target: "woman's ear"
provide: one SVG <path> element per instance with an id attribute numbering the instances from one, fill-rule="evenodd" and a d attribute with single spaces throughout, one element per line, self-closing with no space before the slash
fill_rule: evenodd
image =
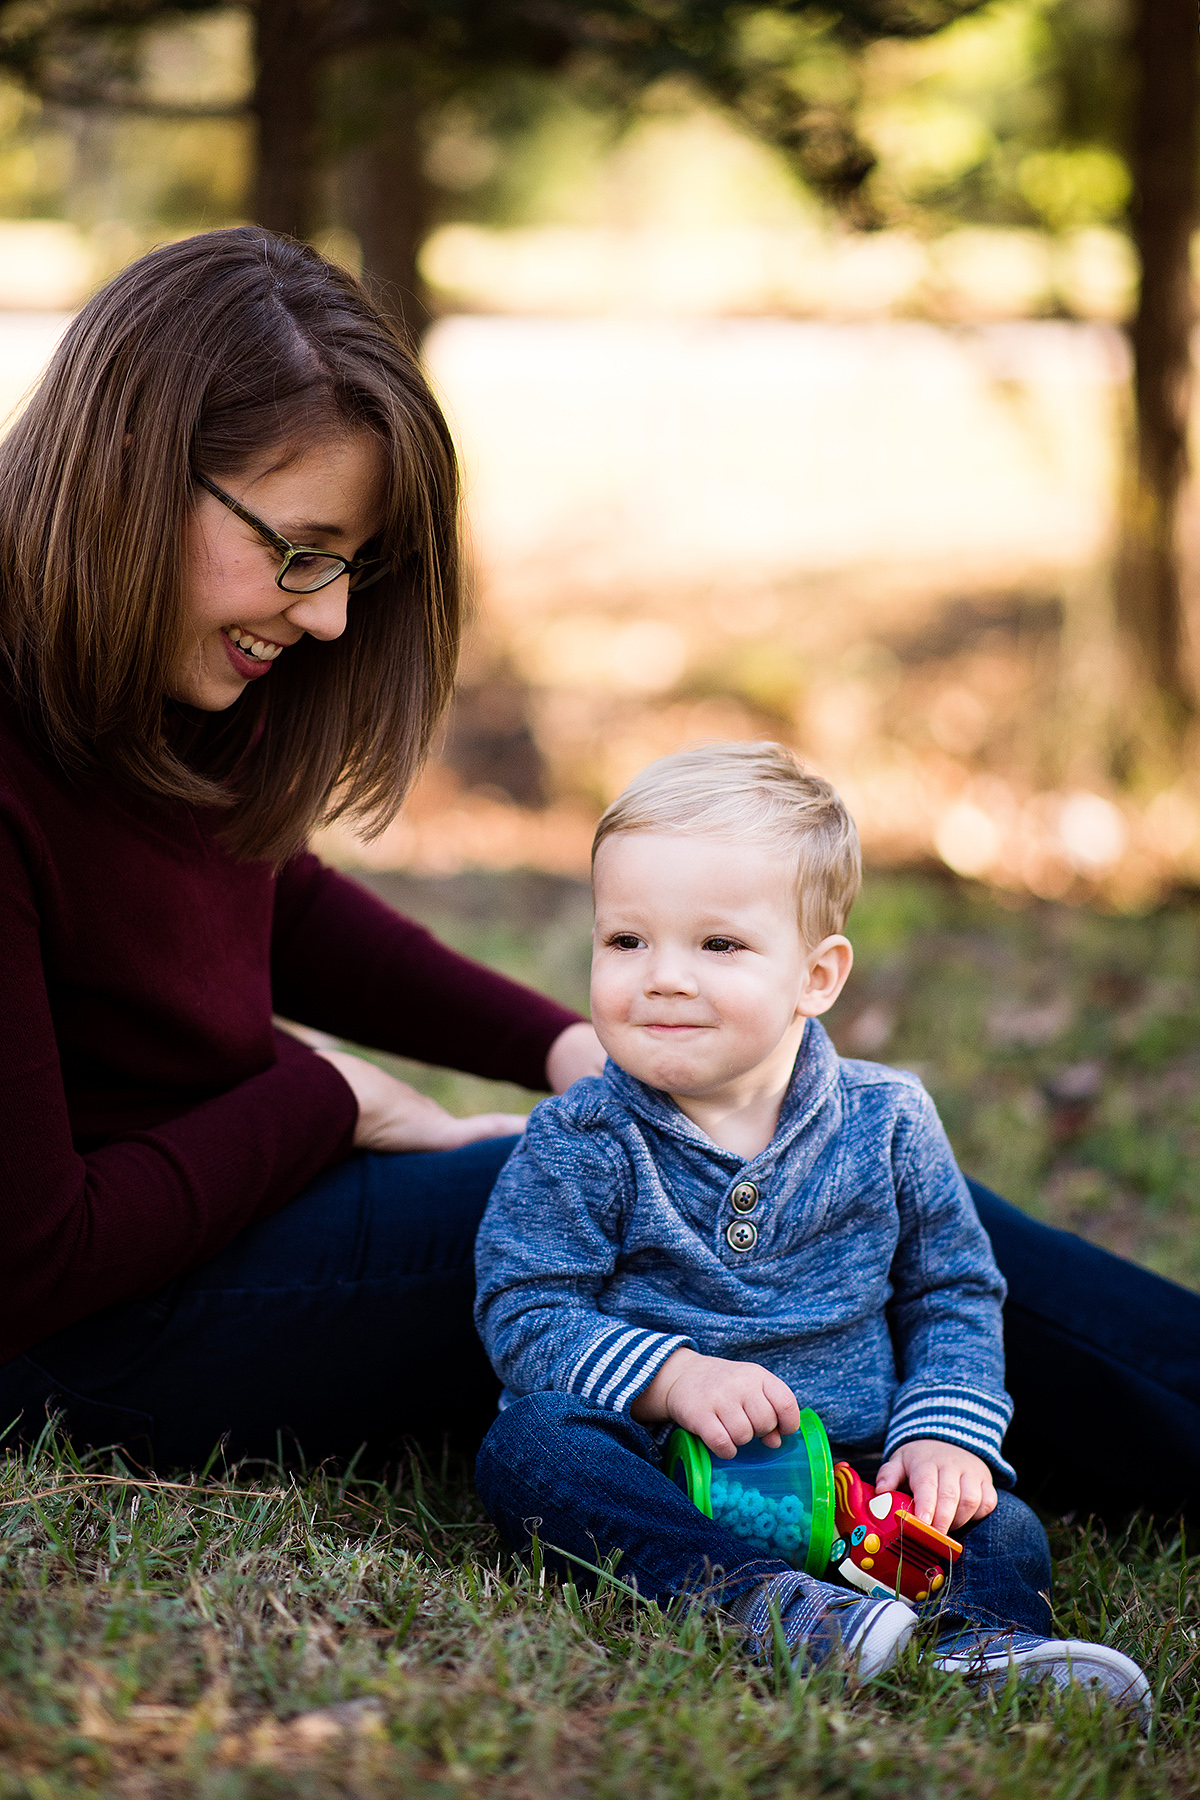
<path id="1" fill-rule="evenodd" d="M 853 947 L 843 935 L 835 934 L 824 939 L 810 952 L 797 1009 L 798 1013 L 807 1017 L 819 1016 L 830 1009 L 844 987 L 853 963 Z"/>

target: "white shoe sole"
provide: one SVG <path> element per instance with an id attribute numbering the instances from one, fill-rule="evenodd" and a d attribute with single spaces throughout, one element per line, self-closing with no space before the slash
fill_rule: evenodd
<path id="1" fill-rule="evenodd" d="M 971 1679 L 1002 1687 L 1011 1669 L 1028 1678 L 1050 1680 L 1060 1687 L 1076 1684 L 1098 1690 L 1117 1703 L 1135 1712 L 1144 1729 L 1151 1717 L 1151 1691 L 1145 1674 L 1132 1659 L 1107 1645 L 1073 1640 L 1047 1640 L 1036 1646 L 1015 1650 L 1001 1643 L 989 1649 L 986 1639 L 973 1651 L 951 1653 L 933 1657 L 936 1668 Z"/>
<path id="2" fill-rule="evenodd" d="M 861 1622 L 842 1648 L 842 1659 L 859 1682 L 869 1681 L 892 1666 L 917 1627 L 918 1618 L 911 1608 L 896 1600 L 880 1600 Z"/>

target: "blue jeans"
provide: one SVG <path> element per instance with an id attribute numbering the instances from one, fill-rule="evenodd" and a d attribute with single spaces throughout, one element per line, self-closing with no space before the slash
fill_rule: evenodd
<path id="1" fill-rule="evenodd" d="M 488 1194 L 514 1140 L 502 1139 L 436 1155 L 355 1156 L 327 1172 L 280 1212 L 237 1236 L 217 1257 L 146 1296 L 88 1317 L 0 1367 L 0 1433 L 18 1418 L 21 1436 L 36 1434 L 52 1406 L 81 1444 L 123 1443 L 159 1468 L 200 1466 L 223 1436 L 231 1456 L 288 1454 L 298 1442 L 309 1459 L 353 1455 L 365 1441 L 374 1460 L 387 1458 L 404 1435 L 439 1439 L 448 1430 L 477 1443 L 493 1416 L 497 1388 L 472 1327 L 474 1237 Z M 972 1183 L 977 1206 L 1011 1290 L 1005 1310 L 1007 1357 L 1017 1416 L 1007 1443 L 1021 1477 L 1021 1491 L 1061 1509 L 1119 1513 L 1140 1505 L 1168 1513 L 1200 1494 L 1200 1297 L 1065 1233 L 1052 1231 Z"/>
<path id="2" fill-rule="evenodd" d="M 540 1537 L 548 1564 L 582 1586 L 595 1587 L 594 1568 L 618 1550 L 617 1577 L 646 1597 L 664 1604 L 678 1596 L 715 1590 L 726 1603 L 790 1565 L 749 1551 L 741 1540 L 702 1514 L 665 1473 L 653 1437 L 641 1425 L 571 1395 L 541 1391 L 516 1400 L 496 1419 L 479 1453 L 475 1476 L 481 1499 L 509 1546 L 521 1555 L 530 1548 L 532 1531 Z M 1050 1558 L 1045 1532 L 1032 1510 L 1006 1492 L 991 1515 L 960 1534 L 964 1549 L 942 1599 L 921 1609 L 938 1615 L 948 1630 L 965 1624 L 1014 1625 L 1045 1636 L 1050 1630 Z M 864 1474 L 873 1475 L 879 1456 L 868 1466 L 855 1457 Z"/>
<path id="3" fill-rule="evenodd" d="M 408 1435 L 437 1440 L 458 1433 L 473 1449 L 494 1413 L 499 1389 L 473 1327 L 474 1243 L 478 1223 L 494 1181 L 515 1140 L 503 1138 L 437 1154 L 357 1155 L 329 1170 L 282 1210 L 240 1234 L 214 1258 L 144 1298 L 112 1307 L 55 1334 L 0 1370 L 0 1432 L 22 1413 L 21 1435 L 29 1437 L 44 1425 L 48 1408 L 61 1411 L 74 1439 L 96 1445 L 123 1442 L 133 1455 L 160 1469 L 201 1466 L 224 1437 L 229 1458 L 295 1456 L 297 1444 L 308 1460 L 351 1457 L 366 1443 L 371 1461 L 386 1460 Z"/>
<path id="4" fill-rule="evenodd" d="M 1167 1516 L 1200 1509 L 1200 1296 L 1068 1233 L 1040 1224 L 975 1182 L 968 1183 L 1009 1292 L 1004 1311 L 1006 1383 L 1016 1406 L 1004 1452 L 1018 1472 L 1020 1492 L 1051 1510 L 1117 1518 L 1139 1508 Z"/>

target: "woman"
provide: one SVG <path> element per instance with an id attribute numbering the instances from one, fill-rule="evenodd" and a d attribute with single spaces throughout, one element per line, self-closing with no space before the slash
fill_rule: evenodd
<path id="1" fill-rule="evenodd" d="M 59 1406 L 82 1437 L 138 1443 L 159 1462 L 203 1460 L 223 1433 L 236 1451 L 275 1454 L 282 1432 L 323 1454 L 484 1413 L 495 1390 L 469 1324 L 474 1226 L 520 1118 L 455 1119 L 366 1061 L 312 1050 L 272 1027 L 272 1010 L 355 1041 L 539 1088 L 562 1087 L 599 1064 L 593 1034 L 574 1014 L 457 956 L 302 851 L 316 819 L 349 809 L 380 825 L 396 812 L 450 691 L 459 634 L 456 471 L 449 433 L 418 369 L 351 280 L 306 249 L 243 228 L 164 247 L 127 270 L 78 314 L 0 458 L 0 1426 Z"/>
<path id="2" fill-rule="evenodd" d="M 381 827 L 399 806 L 450 692 L 459 632 L 455 461 L 444 422 L 419 371 L 352 280 L 306 249 L 246 227 L 167 245 L 129 268 L 80 312 L 0 454 L 0 1423 L 35 1432 L 55 1408 L 83 1442 L 121 1442 L 161 1465 L 202 1463 L 222 1437 L 231 1454 L 275 1455 L 296 1439 L 308 1455 L 386 1453 L 406 1434 L 485 1425 L 497 1391 L 470 1324 L 474 1228 L 520 1119 L 456 1120 L 365 1060 L 312 1050 L 273 1026 L 273 1012 L 355 1042 L 559 1092 L 602 1062 L 591 1028 L 567 1010 L 454 954 L 303 851 L 314 822 L 349 811 Z M 976 1193 L 1010 1288 L 1009 1354 L 1027 1469 L 1060 1504 L 1174 1504 L 1200 1481 L 1200 1300 Z M 1139 1454 L 1113 1459 L 1106 1410 L 1115 1398 L 1148 1423 Z"/>

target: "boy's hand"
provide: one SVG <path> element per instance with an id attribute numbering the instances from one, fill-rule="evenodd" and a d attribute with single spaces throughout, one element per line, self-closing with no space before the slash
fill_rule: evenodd
<path id="1" fill-rule="evenodd" d="M 714 1454 L 725 1459 L 734 1457 L 737 1447 L 759 1436 L 768 1447 L 778 1447 L 782 1437 L 799 1429 L 799 1404 L 786 1384 L 759 1365 L 705 1356 L 683 1347 L 668 1357 L 651 1383 L 634 1402 L 631 1415 L 640 1423 L 659 1423 L 669 1420 L 700 1437 Z"/>
<path id="2" fill-rule="evenodd" d="M 905 1485 L 913 1495 L 915 1516 L 945 1533 L 976 1518 L 985 1518 L 998 1504 L 991 1474 L 982 1460 L 963 1448 L 938 1440 L 914 1440 L 899 1447 L 881 1467 L 876 1478 L 876 1490 L 889 1492 Z"/>

